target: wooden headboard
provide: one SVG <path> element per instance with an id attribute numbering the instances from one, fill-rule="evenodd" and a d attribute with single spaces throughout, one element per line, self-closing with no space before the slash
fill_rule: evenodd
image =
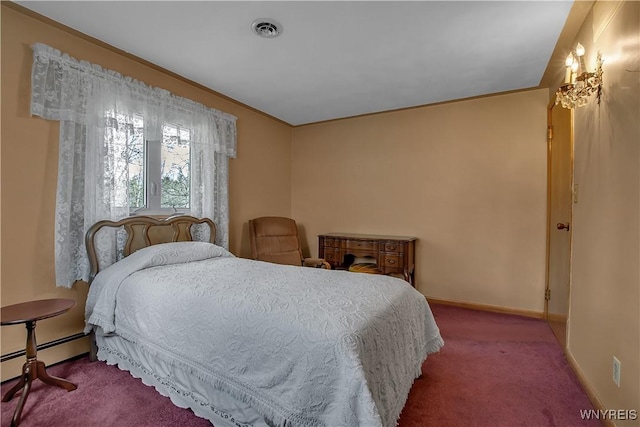
<path id="1" fill-rule="evenodd" d="M 85 236 L 85 242 L 90 264 L 90 271 L 89 284 L 98 272 L 100 267 L 95 242 L 96 234 L 105 227 L 118 228 L 123 226 L 127 236 L 123 251 L 125 257 L 139 249 L 156 244 L 183 241 L 193 241 L 191 227 L 195 224 L 208 224 L 210 231 L 210 242 L 215 243 L 216 229 L 214 222 L 208 218 L 197 218 L 187 215 L 175 215 L 165 218 L 159 218 L 148 216 L 136 216 L 128 217 L 118 221 L 103 220 L 96 223 L 90 227 Z"/>

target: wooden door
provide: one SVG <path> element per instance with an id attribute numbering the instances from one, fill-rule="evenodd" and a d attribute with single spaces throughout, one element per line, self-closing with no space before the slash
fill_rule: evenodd
<path id="1" fill-rule="evenodd" d="M 567 340 L 566 327 L 569 309 L 569 299 L 571 275 L 571 259 L 572 205 L 575 197 L 573 185 L 573 110 L 551 105 L 548 111 L 548 215 L 547 238 L 547 286 L 545 294 L 545 312 L 546 318 L 563 348 L 565 348 Z"/>

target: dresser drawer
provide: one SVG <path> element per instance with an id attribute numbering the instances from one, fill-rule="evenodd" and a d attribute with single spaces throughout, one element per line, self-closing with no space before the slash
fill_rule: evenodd
<path id="1" fill-rule="evenodd" d="M 391 241 L 382 241 L 384 242 L 380 242 L 381 247 L 381 251 L 386 252 L 403 252 L 404 250 L 404 246 L 401 242 Z"/>
<path id="2" fill-rule="evenodd" d="M 329 262 L 342 262 L 340 255 L 340 250 L 336 248 L 330 247 L 326 247 L 325 245 L 324 250 L 324 259 Z"/>
<path id="3" fill-rule="evenodd" d="M 339 240 L 334 238 L 330 238 L 324 237 L 323 247 L 333 248 L 337 248 L 340 246 L 340 242 Z"/>
<path id="4" fill-rule="evenodd" d="M 387 268 L 397 268 L 402 269 L 404 266 L 404 258 L 402 254 L 382 254 L 380 260 L 380 265 Z"/>
<path id="5" fill-rule="evenodd" d="M 378 252 L 379 244 L 377 241 L 351 240 L 344 240 L 343 243 L 345 249 L 353 249 Z"/>

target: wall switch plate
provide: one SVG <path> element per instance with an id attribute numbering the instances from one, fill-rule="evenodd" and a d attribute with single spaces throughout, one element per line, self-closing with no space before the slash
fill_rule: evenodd
<path id="1" fill-rule="evenodd" d="M 615 384 L 619 387 L 620 387 L 620 377 L 621 363 L 614 355 L 613 357 L 613 380 Z"/>

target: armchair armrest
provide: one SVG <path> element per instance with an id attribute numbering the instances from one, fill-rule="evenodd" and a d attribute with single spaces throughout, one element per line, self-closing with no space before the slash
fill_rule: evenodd
<path id="1" fill-rule="evenodd" d="M 329 263 L 325 260 L 321 258 L 305 258 L 303 261 L 303 266 L 308 267 L 331 269 L 331 267 Z"/>

